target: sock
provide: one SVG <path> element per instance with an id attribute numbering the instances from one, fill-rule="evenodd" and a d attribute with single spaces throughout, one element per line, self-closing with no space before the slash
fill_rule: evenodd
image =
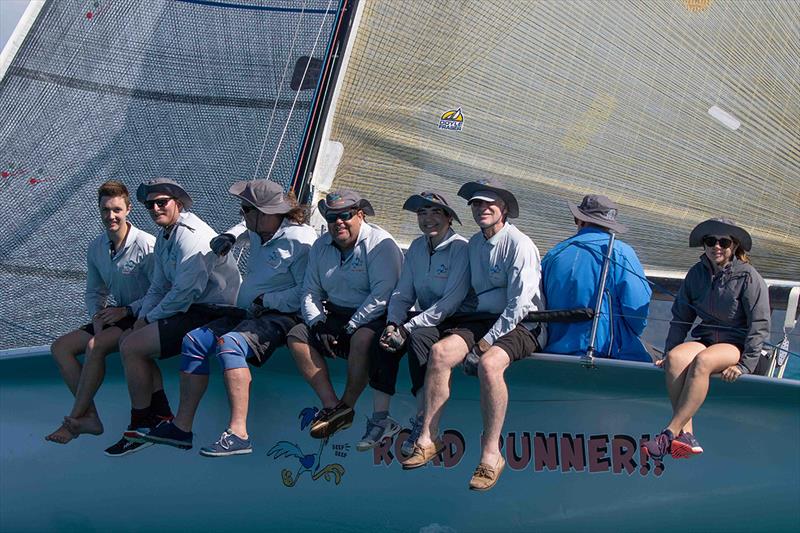
<path id="1" fill-rule="evenodd" d="M 163 389 L 153 393 L 151 397 L 151 408 L 154 415 L 163 418 L 169 418 L 173 417 L 169 404 L 168 399 Z"/>
<path id="2" fill-rule="evenodd" d="M 134 428 L 147 426 L 152 416 L 151 406 L 141 409 L 131 408 L 131 421 L 130 425 Z"/>

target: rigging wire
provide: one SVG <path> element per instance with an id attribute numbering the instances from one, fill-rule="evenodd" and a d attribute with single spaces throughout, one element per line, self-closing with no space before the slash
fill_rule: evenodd
<path id="1" fill-rule="evenodd" d="M 280 137 L 267 174 L 267 179 L 269 179 L 275 164 L 279 152 L 286 134 L 298 98 L 300 94 L 300 90 L 298 89 L 295 94 L 294 100 L 290 109 Z M 324 18 L 320 25 L 310 54 L 303 73 L 300 83 L 301 86 L 306 77 L 313 55 L 316 50 L 318 44 L 325 24 L 324 25 Z M 333 0 L 329 0 L 325 11 L 329 11 L 332 4 Z"/>

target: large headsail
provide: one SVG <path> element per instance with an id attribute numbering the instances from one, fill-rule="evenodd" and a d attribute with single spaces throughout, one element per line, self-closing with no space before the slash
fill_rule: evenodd
<path id="1" fill-rule="evenodd" d="M 697 0 L 542 2 L 519 1 L 441 2 L 366 2 L 332 124 L 329 145 L 345 148 L 332 185 L 358 188 L 373 202 L 377 221 L 406 243 L 418 233 L 414 219 L 397 213 L 406 195 L 432 187 L 454 196 L 461 182 L 498 176 L 519 193 L 522 214 L 519 224 L 545 251 L 575 230 L 564 200 L 578 201 L 587 192 L 605 193 L 619 203 L 630 232 L 625 236 L 651 270 L 686 271 L 700 253 L 687 247 L 689 230 L 699 221 L 719 214 L 732 217 L 751 230 L 754 238 L 753 259 L 765 277 L 800 280 L 800 83 L 800 6 L 799 2 Z M 724 124 L 708 113 L 714 105 L 740 122 Z M 320 168 L 314 180 L 323 184 L 328 178 Z"/>
<path id="2" fill-rule="evenodd" d="M 233 180 L 267 177 L 290 187 L 325 66 L 344 2 L 340 0 L 305 0 L 289 3 L 277 0 L 47 0 L 25 24 L 31 28 L 15 40 L 19 49 L 6 51 L 5 74 L 0 81 L 0 228 L 0 348 L 42 344 L 86 320 L 83 299 L 86 245 L 101 231 L 95 197 L 97 186 L 108 178 L 120 179 L 133 189 L 141 180 L 163 175 L 181 181 L 195 198 L 196 213 L 220 231 L 236 221 L 236 207 L 225 191 Z M 154 227 L 143 208 L 137 205 L 132 216 L 133 223 L 153 233 Z"/>

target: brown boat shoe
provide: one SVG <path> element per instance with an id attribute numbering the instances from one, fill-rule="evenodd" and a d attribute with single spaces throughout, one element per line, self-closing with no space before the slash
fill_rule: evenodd
<path id="1" fill-rule="evenodd" d="M 444 445 L 441 439 L 437 437 L 430 445 L 422 446 L 415 444 L 412 453 L 402 464 L 402 468 L 406 470 L 419 468 L 425 465 L 440 453 L 444 449 Z"/>
<path id="2" fill-rule="evenodd" d="M 496 483 L 505 466 L 506 462 L 501 455 L 494 467 L 493 467 L 485 463 L 479 463 L 474 472 L 469 484 L 470 490 L 482 491 L 486 491 L 492 488 Z"/>

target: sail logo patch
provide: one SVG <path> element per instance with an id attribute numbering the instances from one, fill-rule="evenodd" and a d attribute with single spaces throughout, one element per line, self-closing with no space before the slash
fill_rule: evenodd
<path id="1" fill-rule="evenodd" d="M 463 120 L 462 108 L 458 107 L 457 109 L 447 111 L 440 116 L 440 120 L 438 125 L 438 129 L 456 131 L 462 131 L 463 127 Z"/>

